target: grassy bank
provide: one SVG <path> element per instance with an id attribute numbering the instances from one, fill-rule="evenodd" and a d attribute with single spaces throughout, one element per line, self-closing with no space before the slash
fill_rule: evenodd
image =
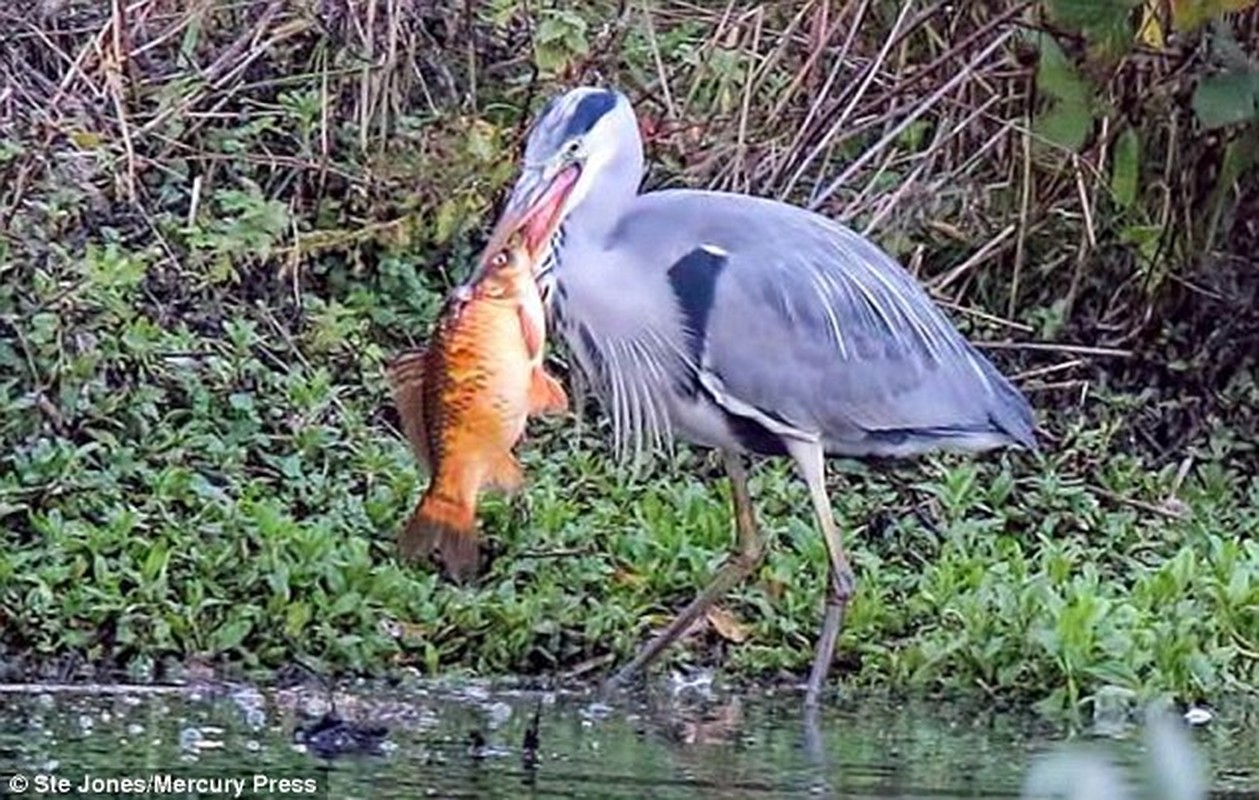
<path id="1" fill-rule="evenodd" d="M 1113 181 L 1121 112 L 1100 110 L 1085 141 L 1044 109 L 1070 107 L 1086 75 L 1107 109 L 1122 109 L 1124 80 L 1106 84 L 1085 50 L 1032 51 L 1012 38 L 976 62 L 1011 6 L 977 4 L 970 16 L 897 16 L 898 6 L 876 3 L 846 46 L 854 5 L 728 16 L 663 3 L 649 26 L 614 24 L 616 7 L 591 4 L 576 12 L 493 3 L 468 16 L 386 3 L 373 19 L 333 2 L 319 18 L 292 7 L 146 1 L 120 11 L 72 1 L 54 15 L 7 17 L 0 144 L 0 437 L 0 659 L 15 671 L 83 663 L 144 673 L 192 657 L 276 669 L 298 658 L 340 671 L 563 673 L 624 656 L 709 576 L 731 541 L 725 482 L 702 453 L 681 449 L 636 475 L 613 460 L 599 413 L 537 423 L 523 449 L 530 487 L 516 502 L 486 501 L 484 526 L 502 551 L 477 587 L 455 587 L 395 558 L 391 538 L 423 484 L 396 429 L 380 367 L 394 351 L 424 338 L 441 297 L 464 273 L 513 169 L 520 125 L 548 94 L 581 78 L 615 77 L 642 109 L 655 184 L 706 185 L 784 195 L 865 228 L 919 273 L 954 317 L 1029 393 L 1047 433 L 1044 458 L 1014 454 L 835 470 L 832 496 L 861 580 L 841 645 L 848 684 L 985 691 L 1062 707 L 1108 685 L 1190 699 L 1251 690 L 1259 683 L 1259 483 L 1255 476 L 1257 331 L 1253 169 L 1227 144 L 1255 134 L 1245 120 L 1213 129 L 1187 111 L 1139 126 L 1138 179 Z M 823 557 L 802 486 L 782 463 L 762 463 L 752 488 L 773 545 L 764 568 L 722 605 L 735 622 L 700 631 L 676 658 L 719 663 L 747 678 L 803 671 L 820 617 Z M 839 80 L 827 91 L 829 56 L 844 47 Z M 1234 23 L 1244 45 L 1254 33 L 1253 13 Z"/>

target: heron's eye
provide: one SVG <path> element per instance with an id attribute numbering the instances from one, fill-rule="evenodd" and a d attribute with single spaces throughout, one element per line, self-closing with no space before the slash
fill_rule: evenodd
<path id="1" fill-rule="evenodd" d="M 571 158 L 576 157 L 580 151 L 581 147 L 581 140 L 576 138 L 575 138 L 568 141 L 564 146 L 562 151 L 564 156 Z"/>

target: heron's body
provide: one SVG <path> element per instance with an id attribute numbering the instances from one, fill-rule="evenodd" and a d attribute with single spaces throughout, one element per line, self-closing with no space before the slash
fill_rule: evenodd
<path id="1" fill-rule="evenodd" d="M 628 99 L 612 91 L 582 87 L 554 99 L 543 109 L 528 138 L 523 171 L 489 245 L 517 232 L 549 250 L 539 277 L 560 331 L 613 418 L 620 443 L 637 450 L 671 437 L 721 450 L 732 481 L 737 549 L 703 592 L 615 678 L 618 683 L 651 660 L 727 589 L 752 571 L 763 555 L 763 542 L 751 509 L 741 454 L 789 455 L 804 476 L 830 559 L 827 609 L 808 686 L 808 702 L 817 702 L 854 582 L 825 491 L 823 454 L 909 456 L 940 449 L 982 450 L 1011 443 L 1034 448 L 1033 413 L 1022 395 L 955 330 L 911 275 L 869 240 L 821 216 L 784 203 L 737 194 L 682 189 L 639 193 L 644 160 L 636 120 Z"/>
<path id="2" fill-rule="evenodd" d="M 976 450 L 1012 443 L 1032 444 L 1032 418 L 1025 400 L 946 320 L 909 274 L 867 240 L 819 215 L 789 205 L 737 194 L 671 189 L 632 196 L 610 226 L 585 219 L 590 212 L 578 207 L 560 229 L 561 245 L 553 255 L 551 299 L 559 329 L 627 439 L 650 441 L 656 433 L 738 452 L 784 455 L 786 438 L 820 442 L 826 452 L 851 456 L 906 456 L 946 447 Z M 784 234 L 791 238 L 790 249 L 780 246 Z"/>

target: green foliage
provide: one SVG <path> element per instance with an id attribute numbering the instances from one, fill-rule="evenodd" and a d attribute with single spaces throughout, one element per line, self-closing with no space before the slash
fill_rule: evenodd
<path id="1" fill-rule="evenodd" d="M 1113 155 L 1113 164 L 1111 178 L 1111 191 L 1117 205 L 1124 209 L 1131 208 L 1137 199 L 1139 189 L 1140 167 L 1140 141 L 1138 132 L 1132 128 L 1127 128 L 1117 138 Z"/>
<path id="2" fill-rule="evenodd" d="M 252 182 L 245 190 L 224 188 L 215 191 L 205 215 L 208 220 L 205 224 L 194 224 L 185 231 L 187 245 L 200 261 L 209 265 L 208 275 L 211 281 L 239 280 L 238 265 L 252 260 L 256 263 L 266 261 L 271 255 L 276 244 L 289 230 L 291 222 L 286 206 L 278 200 L 266 198 Z"/>
<path id="3" fill-rule="evenodd" d="M 1125 51 L 1132 40 L 1131 19 L 1133 9 L 1138 7 L 1140 0 L 1049 0 L 1045 4 L 1049 10 L 1051 18 L 1062 25 L 1073 30 L 1083 31 L 1093 45 L 1109 55 Z"/>
<path id="4" fill-rule="evenodd" d="M 558 8 L 553 8 L 543 11 L 534 38 L 535 60 L 539 69 L 547 74 L 553 74 L 563 71 L 576 58 L 586 54 L 589 50 L 586 21 L 580 14 Z"/>
<path id="5" fill-rule="evenodd" d="M 1140 283 L 1152 310 L 1158 297 L 1167 295 L 1188 264 L 1210 263 L 1216 250 L 1243 253 L 1254 248 L 1227 236 L 1246 216 L 1255 181 L 1254 142 L 1259 139 L 1259 68 L 1245 52 L 1245 14 L 1232 26 L 1223 15 L 1253 5 L 1252 0 L 1213 2 L 1182 0 L 1164 4 L 1117 0 L 1098 2 L 1048 0 L 1040 7 L 1050 26 L 1025 36 L 1037 49 L 1036 88 L 1042 99 L 1033 112 L 1032 128 L 1040 144 L 1040 165 L 1051 181 L 1068 165 L 1074 172 L 1109 152 L 1109 196 L 1119 213 L 1089 223 L 1088 245 L 1106 250 L 1116 246 L 1139 265 Z M 1160 164 L 1164 181 L 1171 181 L 1170 195 L 1142 190 L 1142 163 Z M 1177 48 L 1196 47 L 1209 56 L 1183 68 L 1175 67 Z M 1152 80 L 1132 80 L 1138 63 L 1155 65 Z M 1072 279 L 1066 311 L 1069 318 L 1084 269 Z M 1168 226 L 1169 213 L 1182 216 L 1184 225 Z M 1103 141 L 1092 141 L 1092 132 L 1114 132 Z M 1073 162 L 1055 156 L 1055 152 L 1079 154 Z M 1220 132 L 1225 138 L 1222 150 L 1212 143 Z M 1113 284 L 1113 274 L 1099 281 Z"/>
<path id="6" fill-rule="evenodd" d="M 1039 50 L 1040 60 L 1036 74 L 1038 90 L 1053 100 L 1050 107 L 1035 117 L 1033 127 L 1036 134 L 1059 148 L 1073 152 L 1081 149 L 1094 123 L 1091 107 L 1093 90 L 1066 56 L 1053 37 L 1045 33 L 1035 33 L 1032 38 Z"/>
<path id="7" fill-rule="evenodd" d="M 1223 127 L 1232 124 L 1254 122 L 1259 120 L 1259 71 L 1237 71 L 1202 78 L 1193 95 L 1193 109 L 1201 124 L 1208 129 Z"/>

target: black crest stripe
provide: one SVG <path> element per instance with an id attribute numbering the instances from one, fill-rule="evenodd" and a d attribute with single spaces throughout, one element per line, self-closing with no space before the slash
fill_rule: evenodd
<path id="1" fill-rule="evenodd" d="M 587 133 L 597 122 L 601 118 L 613 109 L 616 103 L 616 96 L 612 91 L 600 90 L 586 95 L 579 101 L 570 116 L 561 139 L 567 139 L 573 136 Z"/>

